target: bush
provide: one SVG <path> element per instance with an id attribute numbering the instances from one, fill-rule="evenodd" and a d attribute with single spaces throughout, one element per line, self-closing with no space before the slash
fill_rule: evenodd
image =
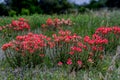
<path id="1" fill-rule="evenodd" d="M 71 26 L 73 24 L 71 20 L 69 19 L 66 20 L 64 19 L 55 18 L 55 19 L 48 18 L 46 21 L 46 23 L 41 25 L 41 26 L 44 32 L 46 30 L 56 31 L 62 29 L 63 31 L 66 27 L 64 26 Z"/>
<path id="2" fill-rule="evenodd" d="M 87 10 L 86 9 L 85 7 L 80 7 L 78 11 L 80 12 L 84 12 L 83 13 Z"/>
<path id="3" fill-rule="evenodd" d="M 14 38 L 19 34 L 25 34 L 27 30 L 28 32 L 30 29 L 30 25 L 29 25 L 27 20 L 23 18 L 19 18 L 18 20 L 12 20 L 11 23 L 3 26 L 0 26 L 0 31 L 2 34 L 3 38 L 1 39 L 5 39 L 3 40 L 8 41 L 12 39 L 13 38 Z"/>
<path id="4" fill-rule="evenodd" d="M 28 9 L 22 8 L 21 13 L 21 15 L 29 15 L 30 13 L 30 11 Z"/>
<path id="5" fill-rule="evenodd" d="M 9 16 L 14 17 L 12 16 L 16 16 L 16 11 L 12 10 L 11 10 L 8 12 Z"/>

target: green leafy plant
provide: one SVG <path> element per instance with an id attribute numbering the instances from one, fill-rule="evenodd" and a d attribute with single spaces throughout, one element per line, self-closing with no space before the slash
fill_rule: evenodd
<path id="1" fill-rule="evenodd" d="M 21 13 L 23 15 L 29 15 L 30 13 L 30 11 L 28 9 L 22 8 Z"/>
<path id="2" fill-rule="evenodd" d="M 13 17 L 14 15 L 15 17 L 17 12 L 13 10 L 11 10 L 8 12 L 9 16 Z"/>

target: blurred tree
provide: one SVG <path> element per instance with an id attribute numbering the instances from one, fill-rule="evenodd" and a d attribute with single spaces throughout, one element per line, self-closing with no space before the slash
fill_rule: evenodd
<path id="1" fill-rule="evenodd" d="M 9 16 L 13 17 L 16 16 L 16 11 L 12 10 L 11 10 L 8 12 Z"/>
<path id="2" fill-rule="evenodd" d="M 16 14 L 20 14 L 24 12 L 22 9 L 27 9 L 27 13 L 29 12 L 30 14 L 37 13 L 45 13 L 49 14 L 56 13 L 64 13 L 70 9 L 74 9 L 72 8 L 76 9 L 75 8 L 79 10 L 79 12 L 84 12 L 86 8 L 92 9 L 96 9 L 106 7 L 116 7 L 120 8 L 120 0 L 91 0 L 90 4 L 86 5 L 83 5 L 78 7 L 78 4 L 77 7 L 73 4 L 69 3 L 68 0 L 4 0 L 5 2 L 5 6 L 4 4 L 0 4 L 0 9 L 2 12 L 1 11 L 0 15 L 8 15 L 9 11 L 14 10 L 12 11 L 16 11 Z"/>
<path id="3" fill-rule="evenodd" d="M 68 8 L 72 8 L 74 6 L 71 4 L 66 0 L 40 0 L 40 2 L 39 3 L 41 8 L 44 12 L 45 13 L 51 14 L 52 13 L 64 13 Z"/>
<path id="4" fill-rule="evenodd" d="M 11 2 L 11 0 L 4 0 L 6 5 L 9 6 Z"/>
<path id="5" fill-rule="evenodd" d="M 107 0 L 91 0 L 90 4 L 85 7 L 92 9 L 96 9 L 107 6 L 105 4 Z"/>
<path id="6" fill-rule="evenodd" d="M 4 15 L 4 16 L 8 15 L 8 8 L 4 5 L 6 4 L 1 3 L 0 6 L 0 11 L 1 9 L 0 14 L 0 15 Z"/>
<path id="7" fill-rule="evenodd" d="M 39 7 L 38 0 L 5 0 L 6 4 L 9 5 L 9 6 L 11 9 L 16 11 L 18 15 L 20 12 L 21 14 L 21 10 L 24 8 L 29 10 L 30 12 L 31 13 L 42 12 L 37 10 L 41 10 Z"/>
<path id="8" fill-rule="evenodd" d="M 23 15 L 29 15 L 30 13 L 28 9 L 22 8 L 21 13 Z"/>
<path id="9" fill-rule="evenodd" d="M 120 0 L 107 0 L 106 5 L 111 8 L 114 7 L 120 8 Z"/>

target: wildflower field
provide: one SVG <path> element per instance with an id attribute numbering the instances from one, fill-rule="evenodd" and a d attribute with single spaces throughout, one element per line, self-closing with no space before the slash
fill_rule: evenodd
<path id="1" fill-rule="evenodd" d="M 98 12 L 91 12 L 83 14 L 73 14 L 55 15 L 57 14 L 51 15 L 41 15 L 35 14 L 30 16 L 0 17 L 0 45 L 1 49 L 0 54 L 0 80 L 119 80 L 120 78 L 120 15 L 119 11 L 102 11 L 102 13 Z"/>

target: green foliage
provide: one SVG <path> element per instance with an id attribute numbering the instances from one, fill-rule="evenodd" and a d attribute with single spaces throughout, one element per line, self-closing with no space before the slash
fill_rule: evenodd
<path id="1" fill-rule="evenodd" d="M 107 0 L 101 0 L 95 1 L 97 0 L 91 0 L 90 4 L 85 7 L 92 9 L 96 9 L 104 7 L 106 7 L 105 3 L 106 3 Z"/>
<path id="2" fill-rule="evenodd" d="M 61 1 L 55 0 L 39 0 L 41 1 L 40 4 L 41 9 L 45 12 L 44 13 L 50 14 L 55 13 L 65 13 L 66 10 L 70 8 L 73 8 L 73 5 L 71 4 L 66 0 L 59 0 Z"/>
<path id="3" fill-rule="evenodd" d="M 78 11 L 81 12 L 85 12 L 86 10 L 86 8 L 84 7 L 79 7 Z"/>
<path id="4" fill-rule="evenodd" d="M 76 5 L 77 6 L 81 7 L 79 8 L 78 9 L 79 12 L 85 12 L 86 10 L 84 9 L 86 8 L 91 9 L 97 9 L 106 7 L 111 8 L 115 7 L 120 8 L 120 4 L 119 6 L 120 1 L 118 0 L 113 1 L 115 0 L 91 0 L 90 4 L 86 5 L 83 5 L 81 6 L 69 3 L 68 0 L 18 0 L 20 1 L 16 0 L 5 0 L 6 4 L 0 4 L 0 9 L 2 12 L 1 11 L 0 15 L 9 15 L 8 12 L 11 9 L 17 12 L 16 13 L 16 14 L 20 14 L 23 8 L 26 9 L 28 9 L 30 14 L 38 13 L 42 14 L 41 13 L 49 14 L 58 13 L 56 14 L 66 13 L 66 11 L 68 11 L 70 9 L 77 9 Z M 25 13 L 26 15 L 26 10 Z M 82 7 L 86 7 L 84 8 Z"/>
<path id="5" fill-rule="evenodd" d="M 8 10 L 6 6 L 4 4 L 0 3 L 0 11 L 1 9 L 0 15 L 8 15 Z"/>
<path id="6" fill-rule="evenodd" d="M 16 0 L 12 0 L 10 4 L 12 9 L 16 11 L 18 12 L 16 13 L 20 13 L 23 8 L 26 9 L 27 9 L 31 12 L 29 13 L 35 13 L 36 9 L 37 6 L 38 8 L 38 1 L 36 0 L 19 0 L 21 1 Z"/>
<path id="7" fill-rule="evenodd" d="M 119 6 L 120 2 L 120 0 L 107 0 L 105 4 L 109 7 L 112 8 L 116 7 L 119 8 L 120 8 L 120 4 Z"/>
<path id="8" fill-rule="evenodd" d="M 29 15 L 30 13 L 30 11 L 28 9 L 22 8 L 21 13 L 23 15 Z"/>
<path id="9" fill-rule="evenodd" d="M 14 17 L 12 16 L 16 16 L 16 11 L 12 10 L 11 10 L 7 13 L 9 13 L 9 16 Z"/>

